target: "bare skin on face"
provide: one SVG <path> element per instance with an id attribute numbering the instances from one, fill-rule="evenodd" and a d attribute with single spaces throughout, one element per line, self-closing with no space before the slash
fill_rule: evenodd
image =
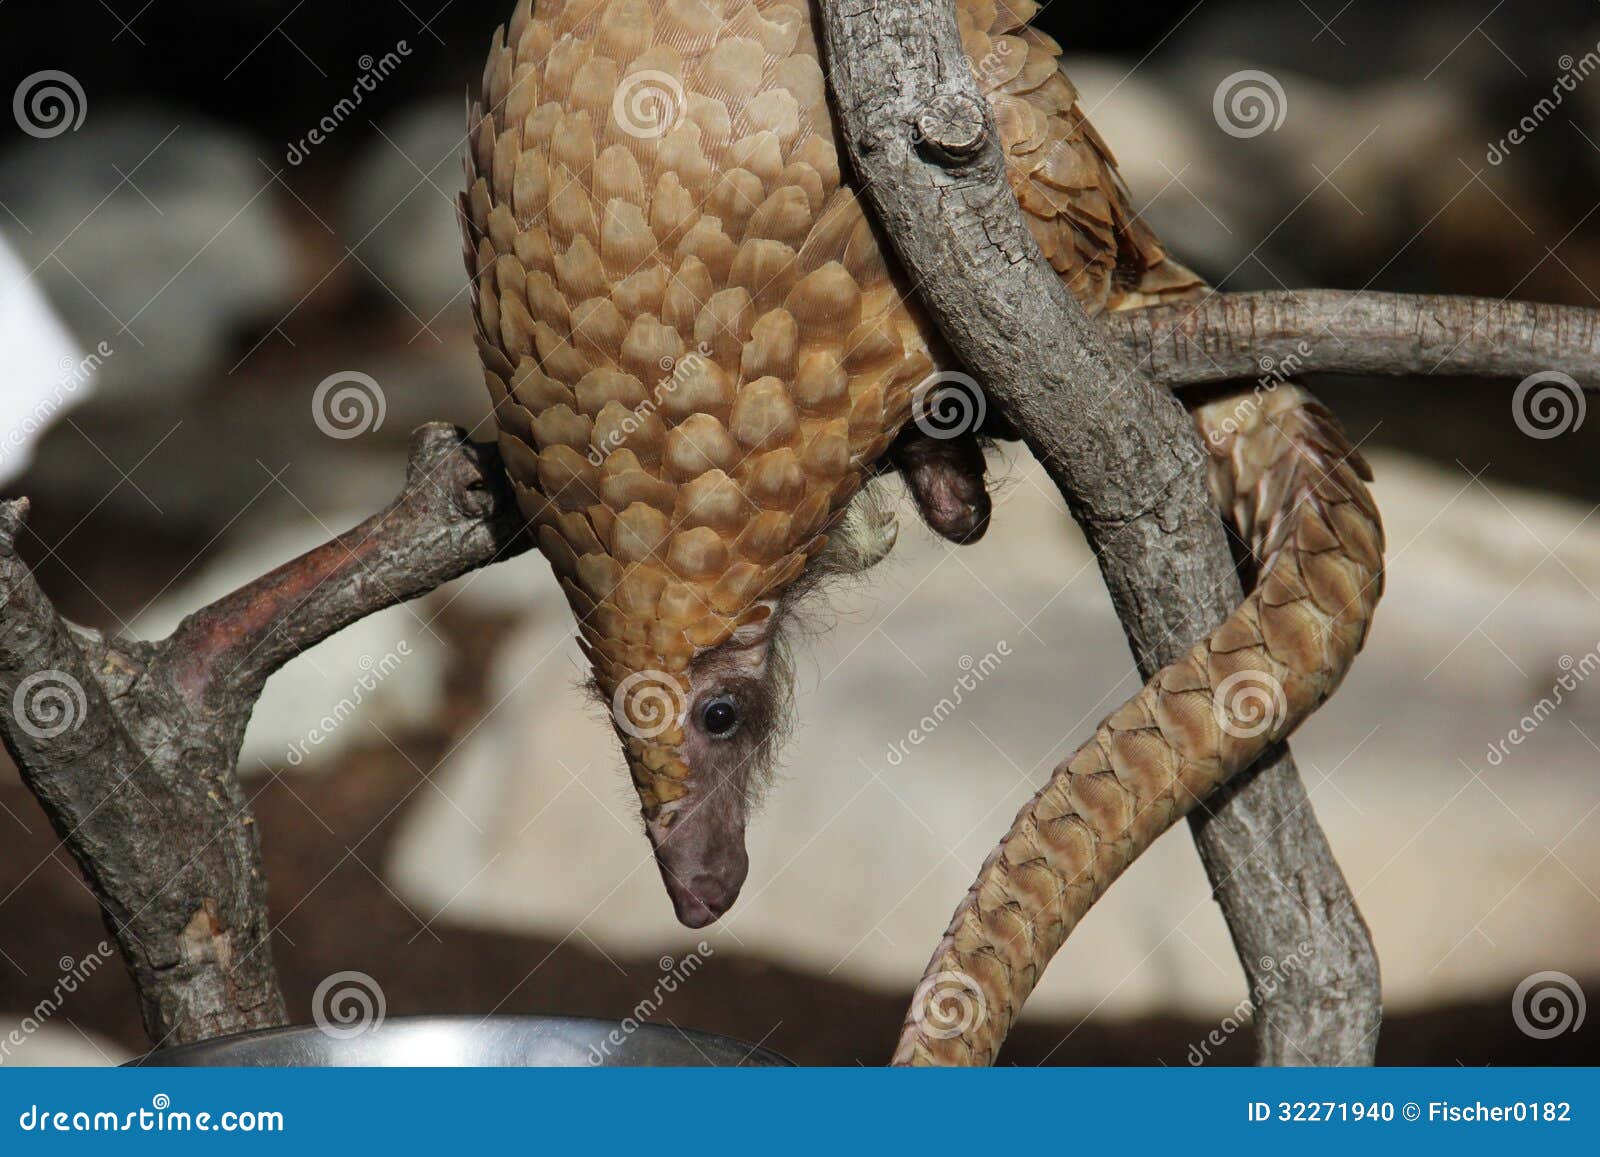
<path id="1" fill-rule="evenodd" d="M 788 722 L 789 681 L 782 664 L 773 662 L 775 618 L 741 631 L 726 643 L 700 656 L 689 669 L 691 694 L 684 724 L 685 739 L 678 753 L 690 770 L 686 794 L 647 817 L 646 828 L 662 878 L 679 920 L 691 929 L 707 926 L 726 912 L 737 898 L 749 871 L 744 832 L 755 801 L 767 780 L 775 750 Z"/>
<path id="2" fill-rule="evenodd" d="M 791 723 L 792 678 L 779 641 L 782 625 L 796 614 L 795 602 L 830 576 L 863 571 L 886 556 L 897 534 L 893 520 L 870 495 L 833 529 L 829 549 L 813 562 L 811 572 L 762 623 L 740 630 L 730 641 L 699 656 L 689 670 L 691 691 L 679 756 L 691 770 L 686 795 L 663 806 L 645 825 L 662 878 L 679 921 L 692 928 L 708 926 L 732 907 L 750 870 L 744 832 L 770 776 L 776 754 Z M 932 529 L 956 543 L 976 541 L 987 527 L 989 507 L 983 454 L 975 436 L 940 442 L 913 433 L 900 439 L 893 458 L 918 509 Z"/>

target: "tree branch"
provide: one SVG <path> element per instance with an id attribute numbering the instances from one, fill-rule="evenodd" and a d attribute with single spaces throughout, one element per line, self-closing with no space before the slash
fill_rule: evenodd
<path id="1" fill-rule="evenodd" d="M 369 614 L 425 594 L 468 571 L 527 550 L 533 543 L 524 533 L 522 517 L 504 479 L 498 451 L 492 444 L 466 442 L 458 429 L 439 422 L 420 427 L 411 438 L 405 488 L 391 506 L 350 531 L 186 618 L 165 646 L 174 683 L 195 707 L 213 712 L 244 708 L 247 715 L 267 678 L 294 657 Z"/>
<path id="2" fill-rule="evenodd" d="M 28 510 L 26 501 L 0 502 L 0 737 L 94 889 L 132 972 L 151 1039 L 174 1044 L 282 1022 L 285 1014 L 271 961 L 259 850 L 235 765 L 246 724 L 266 679 L 291 658 L 360 618 L 531 546 L 493 446 L 468 443 L 454 427 L 433 423 L 414 434 L 403 491 L 389 508 L 347 533 L 192 615 L 164 643 L 105 641 L 62 622 L 14 548 Z M 1018 334 L 1080 334 L 1088 352 L 1032 379 L 1061 352 L 1044 343 L 986 344 L 987 375 L 1058 483 L 1073 494 L 1144 669 L 1159 663 L 1227 607 L 1238 586 L 1214 556 L 1187 470 L 1193 429 L 1167 400 L 1129 370 L 1135 360 L 1158 382 L 1181 386 L 1256 376 L 1269 355 L 1281 372 L 1519 376 L 1556 367 L 1592 385 L 1600 380 L 1600 311 L 1469 299 L 1319 291 L 1232 295 L 1086 320 L 1048 272 L 1035 292 L 1068 317 L 1057 330 L 1041 306 L 1015 327 Z M 1260 1056 L 1267 1063 L 1369 1059 L 1378 1022 L 1376 967 L 1366 935 L 1285 751 L 1213 799 L 1196 837 L 1257 1001 Z M 1147 437 L 1123 440 L 1143 420 L 1159 421 L 1180 451 Z M 959 290 L 968 277 L 950 275 L 938 283 Z M 931 268 L 948 268 L 950 254 L 933 253 Z M 988 292 L 981 277 L 964 291 Z M 944 308 L 964 308 L 958 291 Z"/>
<path id="3" fill-rule="evenodd" d="M 1526 375 L 1560 368 L 1592 386 L 1600 382 L 1600 311 L 1479 300 L 1328 292 L 1230 295 L 1089 321 L 1040 258 L 1007 188 L 992 129 L 966 69 L 939 65 L 961 59 L 947 0 L 854 0 L 824 4 L 832 79 L 851 156 L 936 321 L 1050 473 L 1093 545 L 1142 671 L 1151 672 L 1222 618 L 1240 591 L 1198 471 L 1203 459 L 1190 422 L 1156 383 L 1179 386 L 1258 376 L 1268 356 L 1279 373 Z M 290 659 L 356 620 L 531 546 L 495 450 L 436 423 L 413 436 L 405 486 L 392 506 L 358 527 L 189 617 L 164 643 L 104 640 L 63 623 L 15 549 L 28 509 L 26 501 L 0 502 L 0 738 L 94 889 L 133 975 L 150 1039 L 175 1044 L 283 1022 L 258 844 L 236 763 L 245 728 L 266 679 Z M 1283 748 L 1212 800 L 1195 834 L 1256 999 L 1260 1059 L 1273 1063 L 1370 1061 L 1379 1020 L 1377 974 L 1368 936 Z M 907 148 L 913 123 L 925 144 L 927 160 Z"/>
<path id="4" fill-rule="evenodd" d="M 406 485 L 393 505 L 361 526 L 190 617 L 164 642 L 103 641 L 67 627 L 14 549 L 28 509 L 26 501 L 0 502 L 0 738 L 91 884 L 135 981 L 147 1033 L 156 1044 L 177 1044 L 286 1022 L 271 953 L 265 886 L 254 822 L 236 770 L 246 724 L 268 676 L 301 651 L 358 619 L 530 546 L 494 447 L 466 443 L 461 430 L 434 423 L 413 436 Z"/>
<path id="5" fill-rule="evenodd" d="M 1109 336 L 1154 380 L 1174 387 L 1253 378 L 1269 372 L 1522 378 L 1558 369 L 1589 389 L 1600 388 L 1600 312 L 1586 308 L 1464 297 L 1314 290 L 1212 295 L 1200 301 L 1111 314 L 1100 319 Z"/>
<path id="6" fill-rule="evenodd" d="M 1198 436 L 1183 410 L 1087 317 L 1037 249 L 1009 188 L 997 134 L 965 60 L 950 0 L 825 0 L 821 6 L 829 79 L 850 160 L 886 235 L 955 354 L 976 376 L 1055 482 L 1094 550 L 1142 674 L 1150 675 L 1222 621 L 1242 595 L 1222 529 L 1205 489 Z M 1378 971 L 1369 936 L 1311 809 L 1287 748 L 1258 764 L 1193 822 L 1196 838 L 1258 1004 L 1258 1056 L 1266 1063 L 1371 1063 L 1379 1016 Z M 1282 973 L 1274 964 L 1293 955 L 1305 967 Z"/>

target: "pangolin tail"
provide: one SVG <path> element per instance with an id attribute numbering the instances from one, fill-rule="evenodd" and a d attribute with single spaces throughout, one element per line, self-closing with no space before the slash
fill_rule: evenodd
<path id="1" fill-rule="evenodd" d="M 978 1065 L 991 1063 L 1043 970 L 1087 911 L 1134 859 L 1199 802 L 1290 733 L 1336 689 L 1364 641 L 1383 584 L 1383 531 L 1367 486 L 1371 474 L 1328 411 L 1293 383 L 1269 383 L 1268 387 L 1206 403 L 1193 412 L 1210 457 L 1210 485 L 1218 507 L 1253 553 L 1259 578 L 1252 591 L 1225 622 L 1100 723 L 1092 739 L 1057 767 L 986 861 L 928 965 L 891 1063 L 903 1065 Z"/>

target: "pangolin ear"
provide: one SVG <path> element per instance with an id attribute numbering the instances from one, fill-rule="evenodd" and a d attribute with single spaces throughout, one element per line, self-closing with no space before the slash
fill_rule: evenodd
<path id="1" fill-rule="evenodd" d="M 926 524 L 935 532 L 957 544 L 973 544 L 986 533 L 993 505 L 986 484 L 986 462 L 981 438 L 977 432 L 966 432 L 950 437 L 933 437 L 912 422 L 899 435 L 888 451 L 887 460 L 901 475 Z"/>

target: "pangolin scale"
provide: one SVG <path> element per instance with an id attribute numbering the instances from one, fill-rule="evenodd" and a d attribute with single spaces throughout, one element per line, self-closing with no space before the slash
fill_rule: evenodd
<path id="1" fill-rule="evenodd" d="M 697 711 L 766 663 L 773 619 L 921 398 L 917 387 L 946 365 L 938 339 L 880 246 L 841 165 L 809 5 L 785 0 L 538 0 L 523 0 L 494 41 L 470 129 L 462 212 L 480 348 L 507 469 L 522 509 L 574 610 L 597 684 L 613 712 L 651 836 L 658 845 L 691 815 L 717 752 Z M 1381 589 L 1383 536 L 1364 464 L 1328 413 L 1297 385 L 1195 406 L 1216 503 L 1254 556 L 1256 586 L 1223 625 L 1109 716 L 1024 809 L 961 905 L 928 969 L 893 1060 L 903 1064 L 989 1064 L 1047 962 L 1091 904 L 1145 847 L 1220 784 L 1289 732 L 1336 688 L 1364 640 Z M 1001 132 L 1013 188 L 1042 251 L 1090 313 L 1200 295 L 1205 288 L 1134 215 L 1110 153 L 1085 118 L 1051 38 L 1031 28 L 1033 0 L 955 0 L 964 47 Z M 939 1008 L 951 996 L 980 1010 L 951 1027 Z"/>

